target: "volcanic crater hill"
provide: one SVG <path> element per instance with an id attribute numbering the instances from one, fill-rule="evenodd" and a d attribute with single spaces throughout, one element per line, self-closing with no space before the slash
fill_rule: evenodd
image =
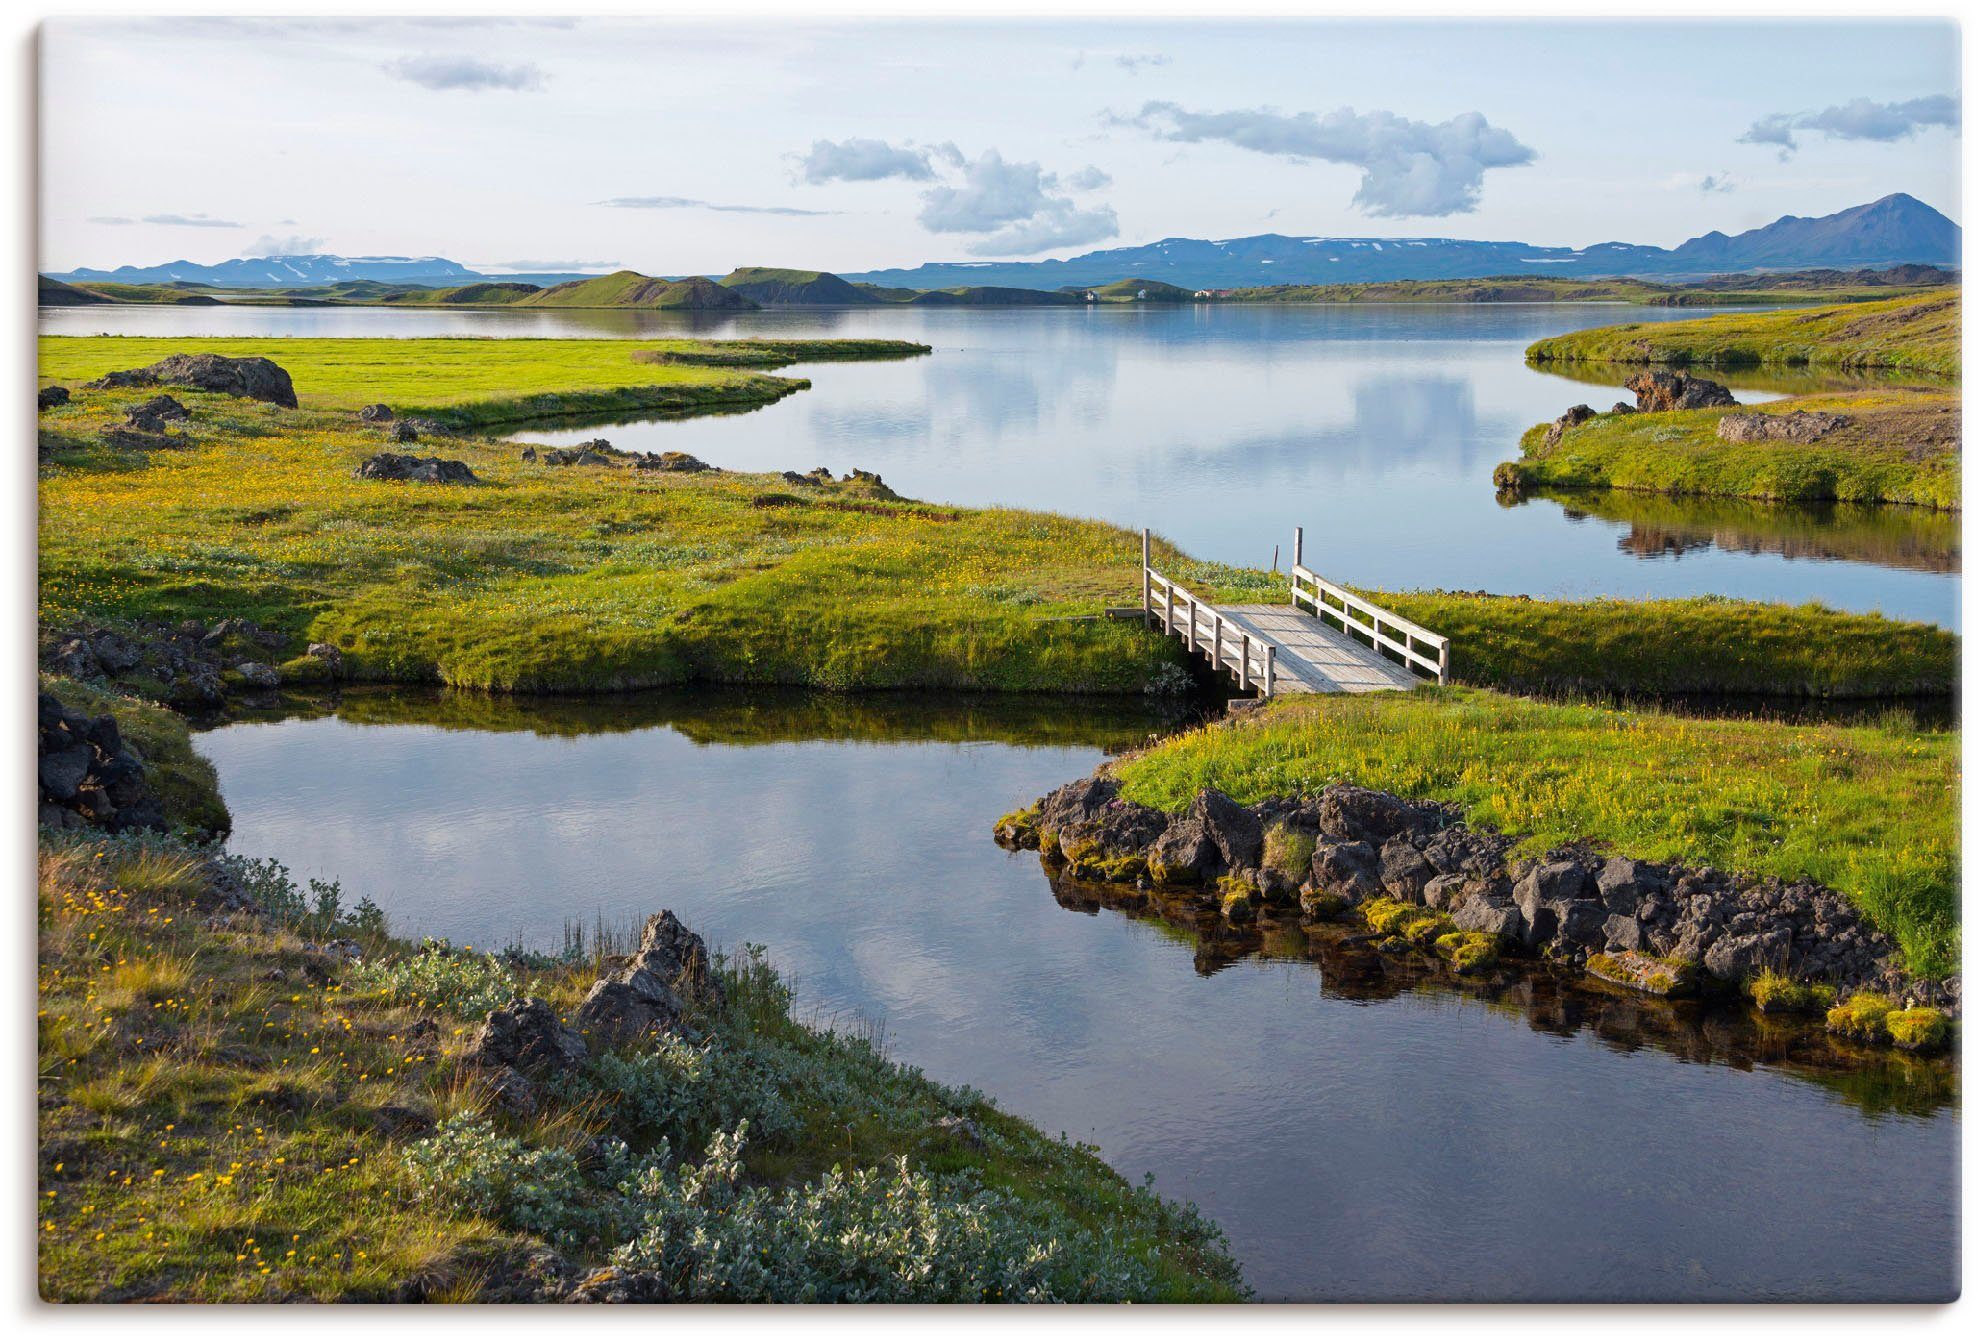
<path id="1" fill-rule="evenodd" d="M 687 309 L 698 310 L 756 310 L 758 305 L 744 294 L 726 288 L 703 276 L 693 275 L 675 279 L 649 277 L 628 269 L 597 278 L 560 284 L 521 299 L 516 305 L 549 307 Z"/>
<path id="2" fill-rule="evenodd" d="M 737 268 L 719 281 L 720 286 L 762 305 L 793 306 L 874 306 L 882 299 L 847 282 L 834 274 L 820 271 L 751 266 Z"/>

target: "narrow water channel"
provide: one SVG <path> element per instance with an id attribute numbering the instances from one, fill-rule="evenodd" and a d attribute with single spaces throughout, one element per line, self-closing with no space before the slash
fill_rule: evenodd
<path id="1" fill-rule="evenodd" d="M 993 819 L 1175 721 L 1133 705 L 697 692 L 589 702 L 526 702 L 411 692 L 354 692 L 333 703 L 296 703 L 201 733 L 235 815 L 233 846 L 378 900 L 398 931 L 554 948 L 572 920 L 624 925 L 666 906 L 716 943 L 758 942 L 797 983 L 801 1008 L 880 1023 L 892 1054 L 947 1082 L 975 1084 L 1012 1112 L 1095 1145 L 1122 1172 L 1194 1201 L 1223 1225 L 1259 1296 L 1272 1299 L 1942 1300 L 1957 1293 L 1958 1074 L 1953 1065 L 1892 1059 L 1838 1069 L 1823 1039 L 1748 1018 L 1581 994 L 1541 977 L 1479 992 L 1404 973 L 1287 923 L 1236 937 L 1180 907 L 1117 910 L 1046 880 L 1034 855 L 1005 854 L 988 839 Z"/>

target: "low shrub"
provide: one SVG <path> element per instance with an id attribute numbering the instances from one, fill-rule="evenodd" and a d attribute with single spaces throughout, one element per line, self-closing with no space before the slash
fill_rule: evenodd
<path id="1" fill-rule="evenodd" d="M 420 951 L 389 959 L 362 961 L 355 965 L 348 978 L 352 990 L 374 993 L 390 1004 L 439 1009 L 462 1018 L 480 1020 L 488 1011 L 505 1006 L 521 993 L 521 984 L 509 966 L 498 957 L 470 950 L 454 950 L 444 941 L 427 940 Z"/>
<path id="2" fill-rule="evenodd" d="M 1899 1048 L 1919 1052 L 1931 1052 L 1943 1048 L 1951 1038 L 1952 1024 L 1945 1014 L 1934 1008 L 1920 1006 L 1890 1011 L 1883 1020 L 1891 1042 Z"/>
<path id="3" fill-rule="evenodd" d="M 1746 989 L 1756 1007 L 1762 1012 L 1821 1012 L 1833 1007 L 1836 997 L 1834 989 L 1827 985 L 1797 980 L 1769 969 L 1747 982 Z"/>

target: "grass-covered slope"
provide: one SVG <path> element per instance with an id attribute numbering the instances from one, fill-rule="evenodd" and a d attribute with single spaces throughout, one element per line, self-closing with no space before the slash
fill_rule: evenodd
<path id="1" fill-rule="evenodd" d="M 663 1272 L 675 1300 L 1239 1300 L 1243 1285 L 1218 1232 L 1190 1210 L 1129 1184 L 1087 1148 L 1050 1137 L 971 1090 L 946 1087 L 888 1059 L 865 1039 L 794 1022 L 787 987 L 753 956 L 718 964 L 728 1003 L 695 1012 L 700 1037 L 600 1046 L 565 1077 L 541 1081 L 532 1113 L 501 1107 L 461 1058 L 483 1015 L 519 993 L 541 997 L 567 1017 L 599 967 L 589 955 L 511 960 L 471 951 L 429 951 L 385 937 L 376 916 L 298 891 L 277 865 L 231 862 L 269 915 L 216 914 L 205 856 L 165 841 L 44 845 L 39 862 L 37 1279 L 45 1300 L 218 1302 L 551 1300 L 604 1264 Z M 359 940 L 362 963 L 323 951 L 326 940 Z"/>
<path id="2" fill-rule="evenodd" d="M 1537 341 L 1526 352 L 1532 364 L 1565 363 L 1651 364 L 1690 367 L 1770 366 L 1899 371 L 1955 380 L 1960 374 L 1961 293 L 1933 291 L 1885 301 L 1776 312 L 1727 314 L 1690 321 L 1655 324 L 1632 323 L 1576 332 Z"/>
<path id="3" fill-rule="evenodd" d="M 760 407 L 808 385 L 806 381 L 725 369 L 718 348 L 693 341 L 432 338 L 404 339 L 50 337 L 40 340 L 40 383 L 76 386 L 114 370 L 146 366 L 174 353 L 209 352 L 234 357 L 267 356 L 289 371 L 304 409 L 353 409 L 383 401 L 401 416 L 426 416 L 476 428 L 554 417 Z M 662 361 L 639 356 L 657 347 L 673 355 Z M 783 344 L 785 353 L 804 347 L 800 340 Z M 698 366 L 686 355 L 701 350 Z"/>
<path id="4" fill-rule="evenodd" d="M 763 305 L 806 305 L 859 306 L 872 305 L 880 300 L 835 275 L 826 272 L 763 267 L 740 267 L 719 281 L 720 285 Z"/>
<path id="5" fill-rule="evenodd" d="M 757 305 L 741 293 L 729 290 L 700 275 L 677 279 L 655 278 L 626 270 L 592 279 L 570 281 L 520 298 L 515 305 L 552 307 L 723 310 L 755 310 Z"/>
<path id="6" fill-rule="evenodd" d="M 1882 727 L 1691 719 L 1643 711 L 1539 702 L 1469 689 L 1424 689 L 1415 693 L 1285 700 L 1249 717 L 1187 733 L 1118 764 L 1127 797 L 1170 810 L 1186 804 L 1204 787 L 1217 787 L 1241 802 L 1314 791 L 1332 780 L 1346 780 L 1403 795 L 1459 803 L 1471 821 L 1524 837 L 1532 851 L 1576 840 L 1594 842 L 1635 858 L 1681 861 L 1762 875 L 1818 879 L 1846 895 L 1900 942 L 1914 969 L 1934 974 L 1957 969 L 1959 950 L 1959 733 L 1919 732 L 1898 721 Z"/>
<path id="7" fill-rule="evenodd" d="M 1957 392 L 1889 388 L 1799 397 L 1748 408 L 1600 415 L 1567 430 L 1548 446 L 1546 425 L 1533 426 L 1521 439 L 1522 458 L 1499 466 L 1498 486 L 1516 489 L 1611 489 L 1748 498 L 1785 502 L 1895 503 L 1950 510 L 1961 508 L 1961 402 Z M 1726 441 L 1718 435 L 1720 420 L 1728 414 L 1787 414 L 1797 412 L 1843 415 L 1848 422 L 1810 442 L 1784 440 Z"/>

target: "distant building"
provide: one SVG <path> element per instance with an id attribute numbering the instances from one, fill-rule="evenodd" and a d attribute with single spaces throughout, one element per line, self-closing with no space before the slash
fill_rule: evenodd
<path id="1" fill-rule="evenodd" d="M 1084 294 L 1085 301 L 1089 303 L 1094 303 L 1098 301 L 1098 296 L 1096 292 L 1088 289 Z"/>

